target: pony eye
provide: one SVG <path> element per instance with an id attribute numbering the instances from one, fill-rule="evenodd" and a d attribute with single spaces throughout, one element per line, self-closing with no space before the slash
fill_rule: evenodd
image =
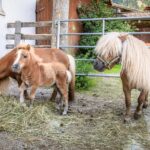
<path id="1" fill-rule="evenodd" d="M 23 55 L 23 58 L 27 58 L 27 55 Z"/>

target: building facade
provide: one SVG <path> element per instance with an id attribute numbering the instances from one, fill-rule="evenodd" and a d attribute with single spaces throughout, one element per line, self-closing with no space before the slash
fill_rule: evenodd
<path id="1" fill-rule="evenodd" d="M 13 35 L 14 31 L 13 29 L 8 29 L 7 27 L 7 23 L 10 22 L 15 22 L 16 20 L 23 21 L 35 21 L 35 12 L 36 0 L 0 0 L 0 27 L 1 31 L 0 34 L 0 57 L 1 57 L 6 54 L 6 53 L 10 51 L 6 49 L 6 44 L 10 44 L 14 41 L 10 41 L 6 40 L 6 34 L 10 33 L 12 33 Z M 24 29 L 20 32 L 25 33 L 31 33 L 29 34 L 35 33 L 35 29 L 31 28 L 27 28 L 29 29 Z M 33 41 L 27 41 L 30 42 L 31 44 L 35 42 Z"/>

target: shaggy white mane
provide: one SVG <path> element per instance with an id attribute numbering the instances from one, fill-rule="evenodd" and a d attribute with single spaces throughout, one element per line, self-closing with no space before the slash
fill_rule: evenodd
<path id="1" fill-rule="evenodd" d="M 114 57 L 118 56 L 121 52 L 122 48 L 122 43 L 118 37 L 119 37 L 120 33 L 116 32 L 111 32 L 111 33 L 104 35 L 98 40 L 95 50 L 96 54 L 101 56 L 105 58 L 106 58 L 110 55 Z"/>
<path id="2" fill-rule="evenodd" d="M 98 42 L 95 49 L 97 55 L 100 55 L 106 58 L 110 55 L 114 57 L 119 55 L 117 54 L 121 54 L 121 62 L 122 68 L 121 73 L 125 72 L 127 75 L 129 82 L 134 88 L 143 89 L 147 91 L 150 91 L 150 51 L 144 42 L 131 35 L 128 35 L 126 40 L 123 43 L 119 38 L 119 37 L 125 35 L 125 33 L 119 33 L 113 32 L 115 33 L 110 33 L 106 35 L 102 36 Z"/>

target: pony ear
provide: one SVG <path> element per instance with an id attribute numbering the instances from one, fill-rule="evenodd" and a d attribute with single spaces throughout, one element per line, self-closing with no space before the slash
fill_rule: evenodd
<path id="1" fill-rule="evenodd" d="M 127 39 L 128 35 L 129 34 L 124 34 L 126 35 L 120 35 L 119 38 L 120 39 L 122 43 Z"/>
<path id="2" fill-rule="evenodd" d="M 28 50 L 32 49 L 31 48 L 30 44 L 27 44 L 26 49 Z"/>

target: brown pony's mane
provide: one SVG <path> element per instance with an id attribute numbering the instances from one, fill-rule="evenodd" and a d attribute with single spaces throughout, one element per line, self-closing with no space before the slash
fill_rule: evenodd
<path id="1" fill-rule="evenodd" d="M 0 79 L 4 79 L 4 78 L 8 77 L 11 72 L 11 65 L 13 62 L 16 54 L 17 48 L 14 48 L 13 50 L 6 55 L 1 58 L 0 61 L 0 67 L 1 65 L 0 70 Z"/>
<path id="2" fill-rule="evenodd" d="M 35 59 L 35 61 L 40 62 L 44 61 L 41 59 L 43 58 L 40 58 L 35 52 L 35 50 L 31 45 L 27 44 L 26 44 L 22 43 L 24 44 L 20 44 L 17 46 L 17 50 L 23 49 L 24 50 L 29 50 L 30 52 L 30 54 L 33 59 Z"/>

